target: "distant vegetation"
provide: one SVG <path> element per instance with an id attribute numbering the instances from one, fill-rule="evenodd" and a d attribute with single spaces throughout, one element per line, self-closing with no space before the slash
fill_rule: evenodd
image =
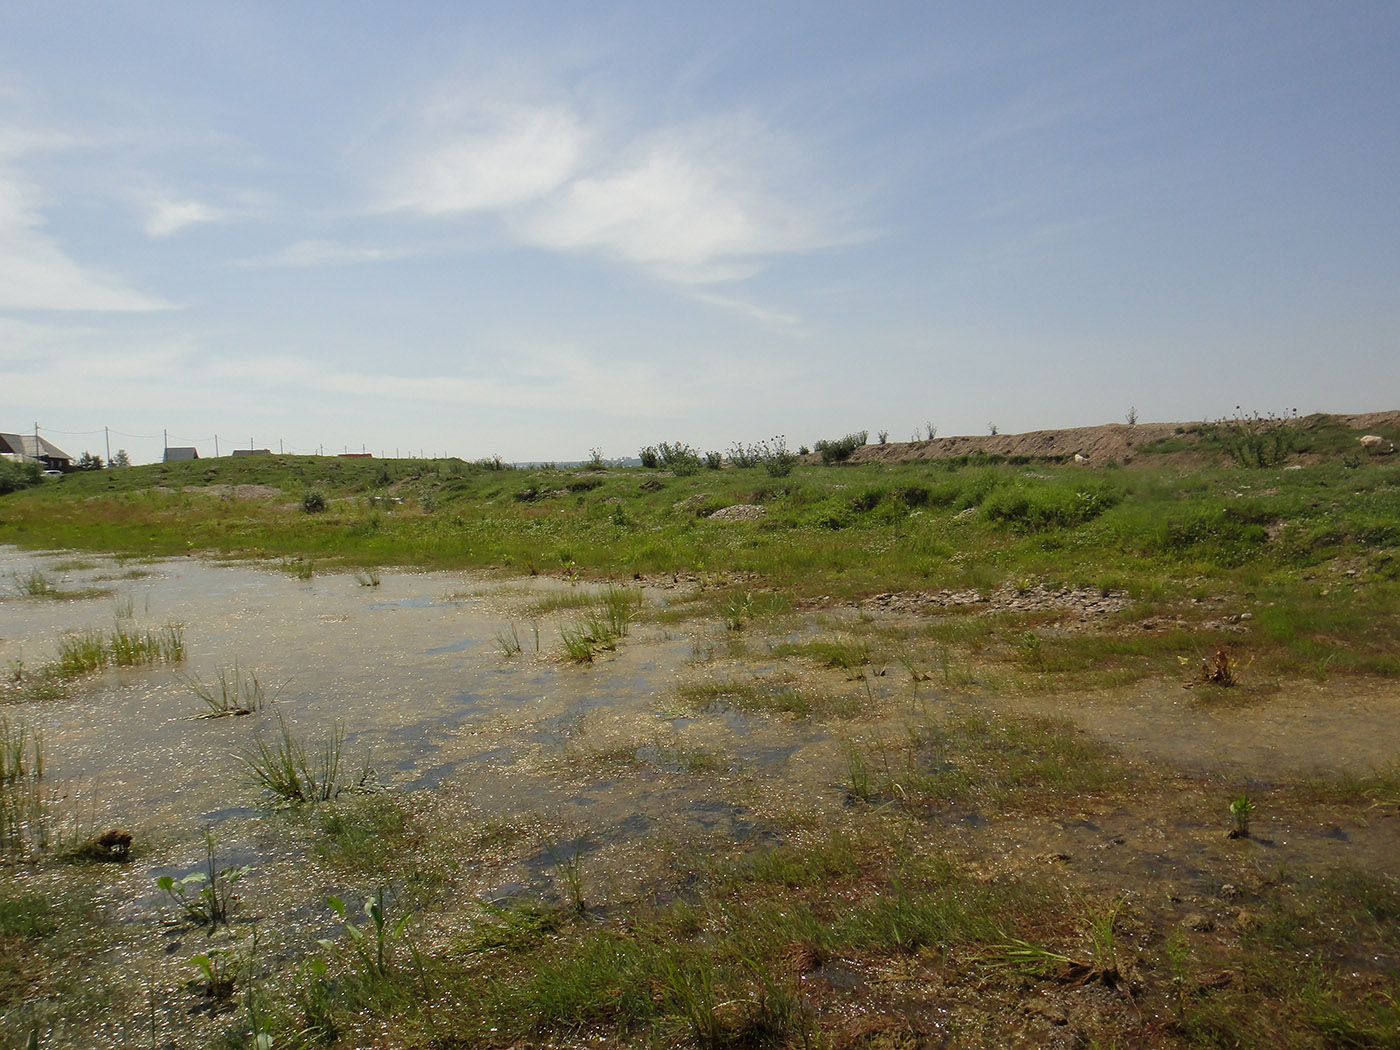
<path id="1" fill-rule="evenodd" d="M 288 564 L 460 566 L 620 580 L 636 575 L 737 574 L 802 599 L 859 600 L 881 592 L 1025 586 L 1037 581 L 1127 592 L 1143 610 L 1174 608 L 1200 591 L 1255 595 L 1262 609 L 1247 635 L 1293 666 L 1349 666 L 1385 674 L 1400 672 L 1400 626 L 1391 612 L 1400 601 L 1400 459 L 1357 454 L 1357 432 L 1319 418 L 1304 427 L 1278 420 L 1253 419 L 1192 426 L 1167 440 L 1140 447 L 1132 467 L 1096 467 L 982 454 L 902 462 L 850 462 L 837 472 L 799 459 L 781 439 L 732 446 L 719 467 L 683 442 L 663 442 L 642 451 L 652 467 L 511 468 L 500 460 L 376 460 L 281 456 L 193 461 L 71 474 L 63 483 L 13 491 L 0 503 L 0 542 L 164 555 L 194 551 L 287 559 Z M 864 440 L 853 434 L 820 444 L 834 463 Z M 1346 603 L 1325 598 L 1335 565 L 1345 565 Z M 710 520 L 711 513 L 732 506 L 756 508 L 739 521 Z M 1158 462 L 1156 453 L 1194 452 L 1194 463 Z M 1293 470 L 1279 457 L 1308 464 Z"/>

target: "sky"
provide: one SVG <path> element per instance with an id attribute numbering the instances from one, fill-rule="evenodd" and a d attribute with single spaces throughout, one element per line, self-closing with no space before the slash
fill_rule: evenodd
<path id="1" fill-rule="evenodd" d="M 166 441 L 211 455 L 240 447 L 538 461 L 625 457 L 665 440 L 718 451 L 782 435 L 792 447 L 853 432 L 976 434 L 1124 422 L 1210 419 L 1251 412 L 1366 412 L 1400 407 L 1400 6 L 1391 2 L 909 3 L 434 2 L 14 2 L 0 5 L 0 432 L 39 433 L 74 456 L 126 449 L 135 463 L 158 460 Z"/>

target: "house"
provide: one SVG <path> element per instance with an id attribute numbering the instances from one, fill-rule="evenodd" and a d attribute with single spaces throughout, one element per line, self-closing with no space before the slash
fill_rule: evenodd
<path id="1" fill-rule="evenodd" d="M 19 462 L 39 462 L 44 469 L 61 470 L 70 470 L 72 461 L 70 456 L 42 437 L 38 436 L 0 433 L 0 456 Z"/>
<path id="2" fill-rule="evenodd" d="M 195 447 L 167 447 L 164 453 L 163 462 L 167 463 L 172 462 L 198 459 L 199 455 Z"/>
<path id="3" fill-rule="evenodd" d="M 271 455 L 270 449 L 253 449 L 235 449 L 230 453 L 234 457 L 260 456 Z"/>

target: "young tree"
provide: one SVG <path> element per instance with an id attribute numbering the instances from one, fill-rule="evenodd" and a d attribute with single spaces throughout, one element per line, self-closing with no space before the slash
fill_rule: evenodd
<path id="1" fill-rule="evenodd" d="M 77 469 L 85 471 L 101 470 L 103 466 L 103 461 L 101 457 L 84 451 L 77 464 Z"/>
<path id="2" fill-rule="evenodd" d="M 111 458 L 108 464 L 109 468 L 127 467 L 131 465 L 128 454 L 125 449 L 119 449 L 117 453 Z"/>

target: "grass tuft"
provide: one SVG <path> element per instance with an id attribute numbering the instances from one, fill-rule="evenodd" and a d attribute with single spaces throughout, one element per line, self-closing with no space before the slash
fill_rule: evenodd
<path id="1" fill-rule="evenodd" d="M 289 804 L 298 805 L 329 801 L 346 792 L 369 790 L 375 776 L 368 757 L 358 775 L 350 779 L 342 779 L 342 756 L 345 732 L 338 724 L 319 748 L 309 755 L 305 744 L 297 738 L 279 714 L 279 739 L 270 744 L 258 733 L 253 750 L 242 751 L 241 760 L 255 783 Z"/>

